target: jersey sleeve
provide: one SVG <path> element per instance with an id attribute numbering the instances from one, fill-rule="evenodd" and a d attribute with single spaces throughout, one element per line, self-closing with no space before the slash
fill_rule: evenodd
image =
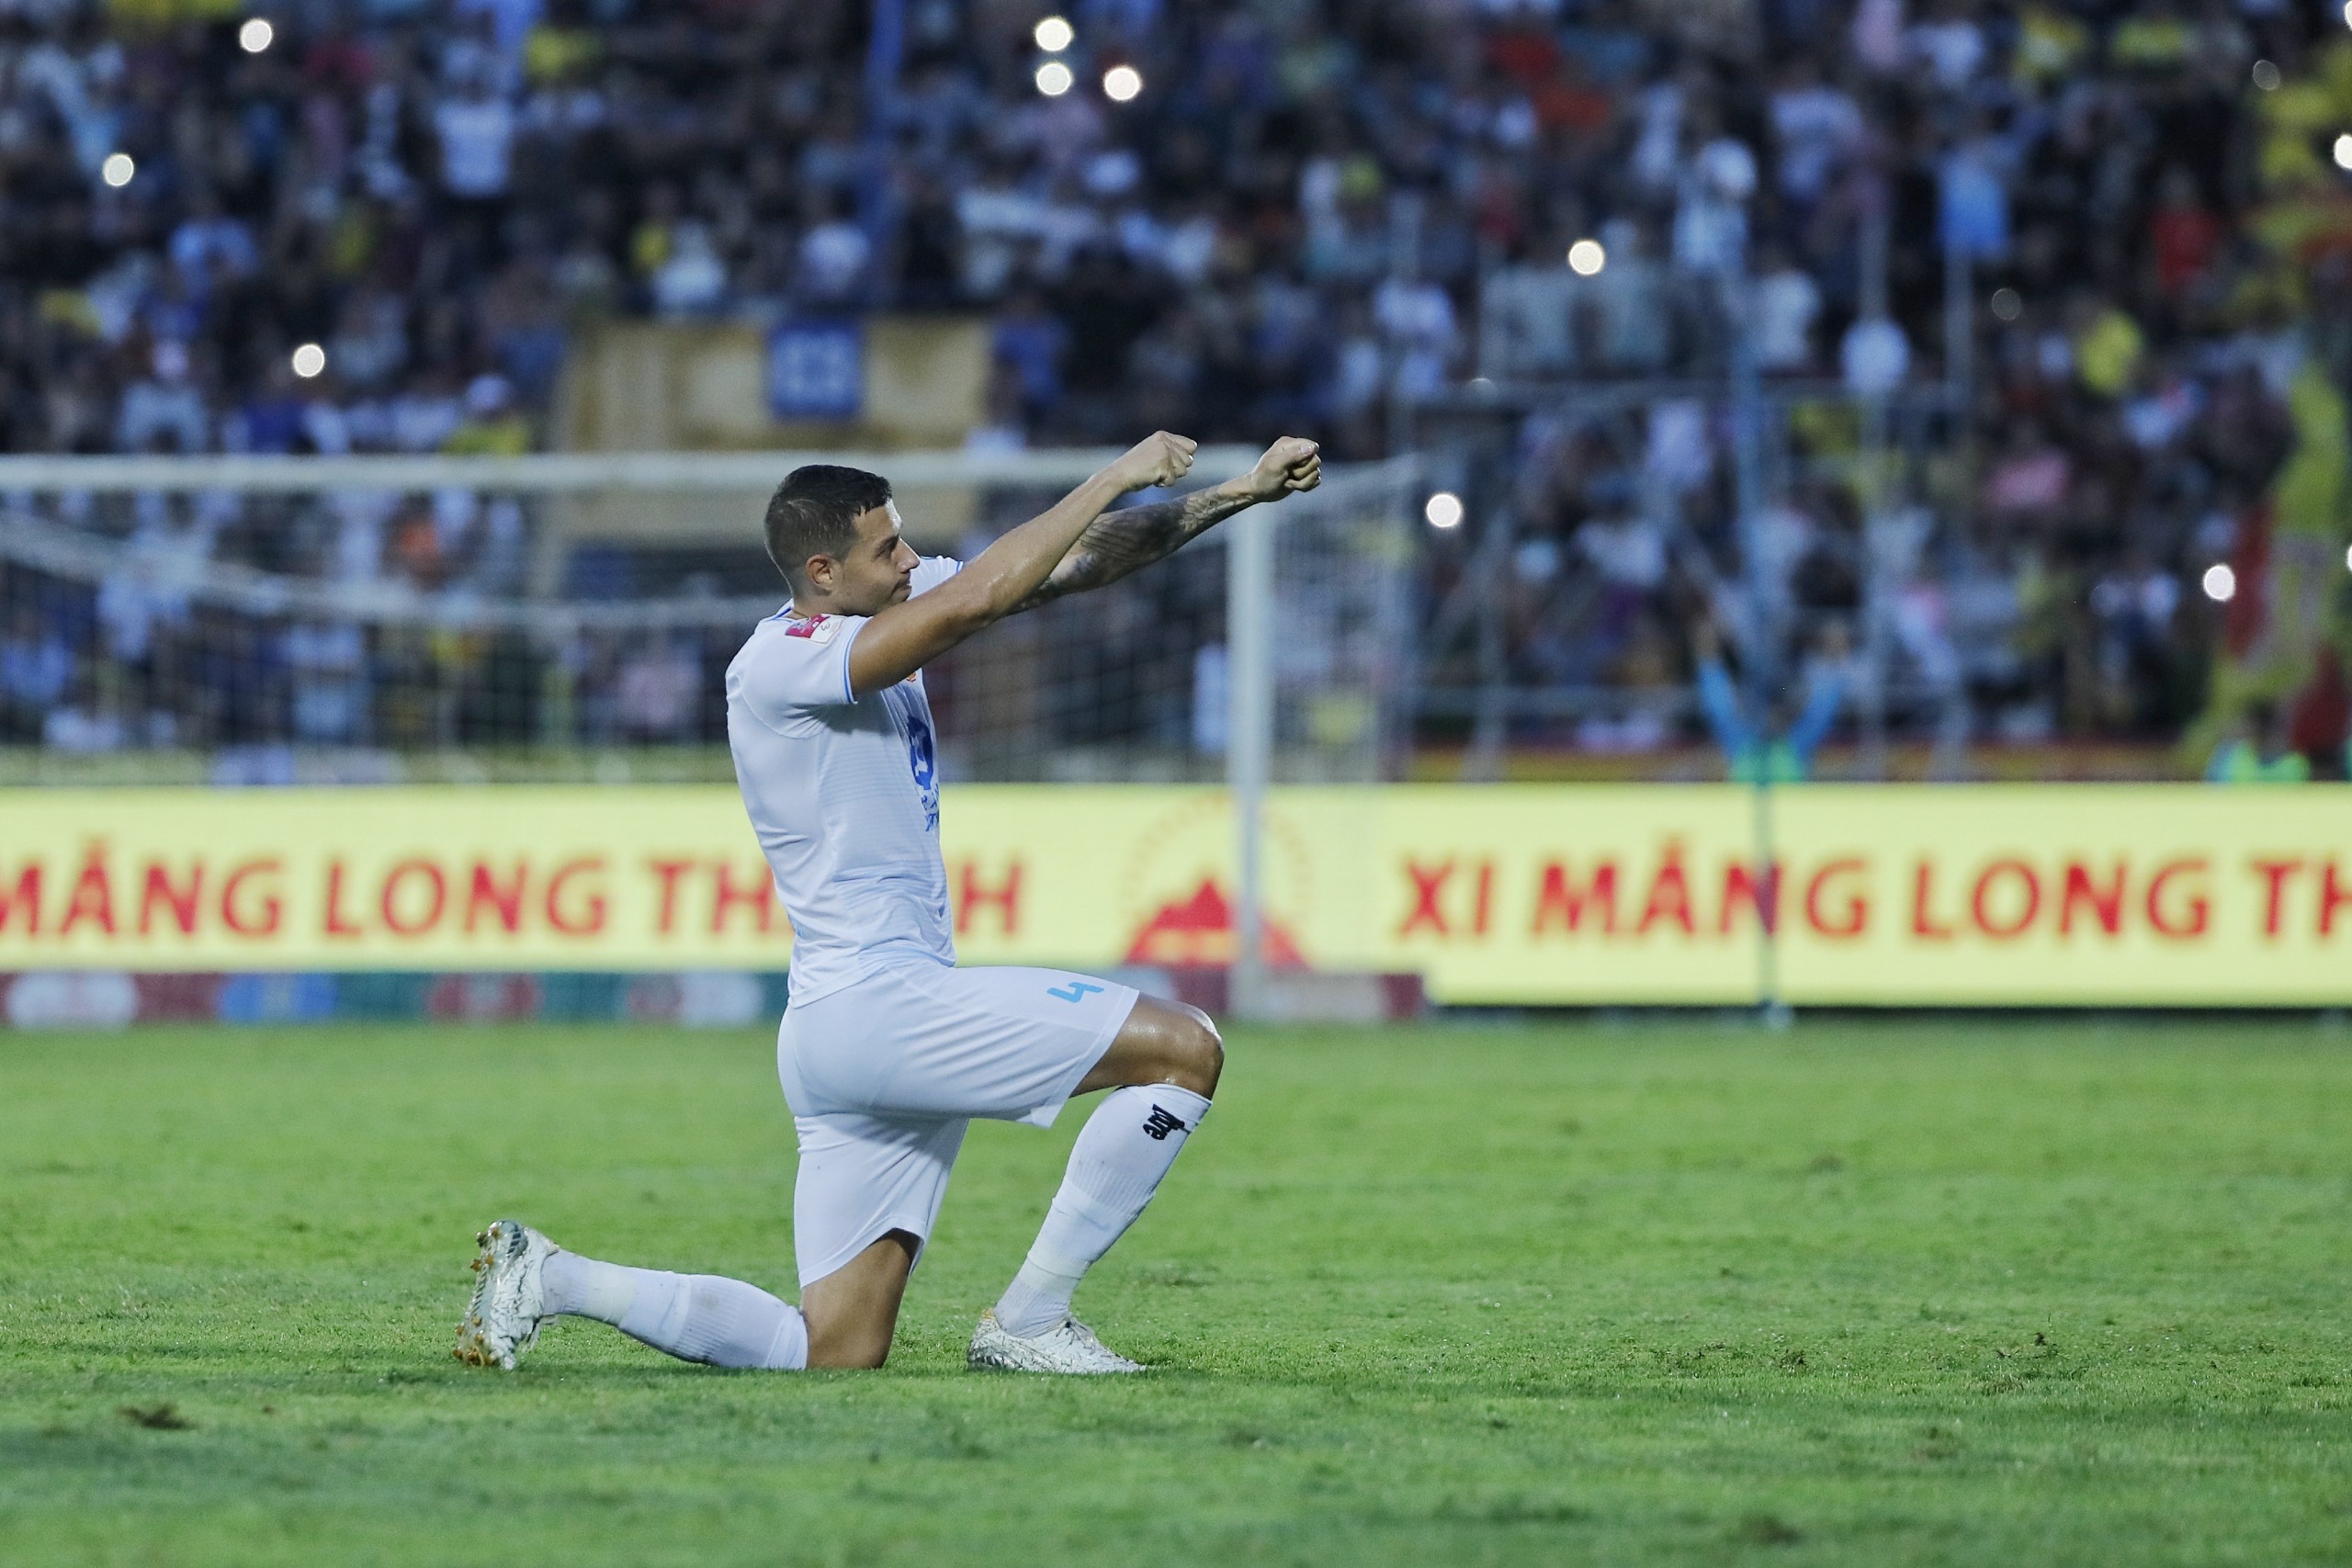
<path id="1" fill-rule="evenodd" d="M 922 594 L 947 581 L 963 569 L 964 563 L 953 557 L 922 557 L 911 574 L 910 597 Z"/>
<path id="2" fill-rule="evenodd" d="M 867 618 L 820 615 L 785 623 L 763 637 L 737 668 L 737 690 L 753 714 L 773 728 L 786 729 L 796 716 L 812 709 L 846 705 L 854 701 L 849 674 L 849 650 Z"/>
<path id="3" fill-rule="evenodd" d="M 811 710 L 854 703 L 849 669 L 850 649 L 869 617 L 813 615 L 803 619 L 771 623 L 730 673 L 730 693 L 740 694 L 752 713 L 774 729 L 789 730 L 797 716 Z M 944 583 L 961 570 L 964 563 L 948 556 L 922 558 L 911 575 L 910 598 Z"/>

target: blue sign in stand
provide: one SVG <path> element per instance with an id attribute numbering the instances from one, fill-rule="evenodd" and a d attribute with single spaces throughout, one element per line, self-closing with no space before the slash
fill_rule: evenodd
<path id="1" fill-rule="evenodd" d="M 854 421 L 862 415 L 864 397 L 862 326 L 849 320 L 801 320 L 785 322 L 773 330 L 769 342 L 767 370 L 768 397 L 772 412 L 780 420 Z"/>

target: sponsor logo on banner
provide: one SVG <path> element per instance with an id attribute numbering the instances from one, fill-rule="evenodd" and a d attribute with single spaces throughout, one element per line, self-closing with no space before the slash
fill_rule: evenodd
<path id="1" fill-rule="evenodd" d="M 1220 793 L 1196 795 L 1139 825 L 1127 840 L 1135 846 L 1125 867 L 1121 928 L 1130 933 L 1121 962 L 1131 964 L 1182 967 L 1230 965 L 1238 951 L 1238 934 L 1229 890 L 1235 832 L 1227 797 Z M 1293 969 L 1306 965 L 1293 932 L 1296 912 L 1315 896 L 1314 862 L 1288 818 L 1271 818 L 1264 841 L 1269 871 L 1261 937 L 1263 962 Z"/>

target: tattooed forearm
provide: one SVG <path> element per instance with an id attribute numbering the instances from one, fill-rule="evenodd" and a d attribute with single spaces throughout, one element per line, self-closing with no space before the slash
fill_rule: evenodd
<path id="1" fill-rule="evenodd" d="M 1065 595 L 1101 587 L 1170 554 L 1199 534 L 1252 503 L 1252 497 L 1229 493 L 1222 485 L 1166 502 L 1104 513 L 1091 524 L 1048 578 L 1016 608 L 1029 610 Z"/>

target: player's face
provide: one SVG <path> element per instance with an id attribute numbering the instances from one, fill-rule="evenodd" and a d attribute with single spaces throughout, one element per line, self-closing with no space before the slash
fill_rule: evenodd
<path id="1" fill-rule="evenodd" d="M 827 557 L 831 580 L 826 596 L 837 614 L 869 616 L 910 596 L 911 574 L 920 558 L 902 538 L 901 521 L 892 502 L 861 513 L 855 520 L 856 542 L 838 560 Z"/>

